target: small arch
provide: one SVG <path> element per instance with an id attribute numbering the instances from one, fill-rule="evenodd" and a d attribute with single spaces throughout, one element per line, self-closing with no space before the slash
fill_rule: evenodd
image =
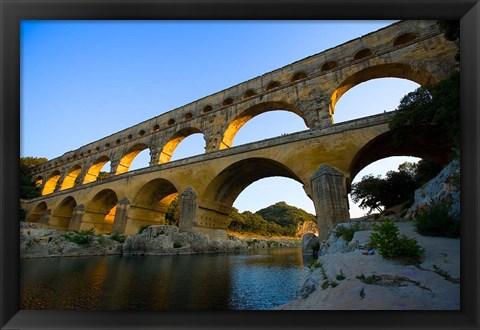
<path id="1" fill-rule="evenodd" d="M 393 46 L 400 46 L 400 45 L 408 43 L 416 39 L 417 37 L 418 36 L 414 33 L 405 33 L 401 35 L 394 39 L 393 44 Z"/>
<path id="2" fill-rule="evenodd" d="M 362 49 L 356 53 L 355 54 L 353 58 L 353 60 L 357 60 L 368 57 L 373 55 L 373 51 L 372 50 L 368 48 L 363 48 L 365 49 Z"/>
<path id="3" fill-rule="evenodd" d="M 242 98 L 245 99 L 249 98 L 256 95 L 257 94 L 253 89 L 249 89 L 244 93 Z"/>
<path id="4" fill-rule="evenodd" d="M 185 114 L 183 118 L 185 119 L 183 120 L 189 120 L 193 118 L 193 115 L 190 111 L 189 113 Z"/>
<path id="5" fill-rule="evenodd" d="M 111 161 L 110 160 L 108 156 L 101 156 L 91 165 L 86 174 L 83 183 L 84 184 L 96 181 L 101 170 L 107 162 Z"/>
<path id="6" fill-rule="evenodd" d="M 202 113 L 207 113 L 212 111 L 213 109 L 214 108 L 210 105 L 206 105 L 202 110 Z"/>
<path id="7" fill-rule="evenodd" d="M 42 185 L 43 183 L 43 177 L 41 176 L 37 176 L 34 180 L 36 186 L 38 187 Z"/>
<path id="8" fill-rule="evenodd" d="M 297 72 L 292 76 L 291 81 L 292 82 L 303 79 L 307 77 L 307 73 L 303 71 L 299 71 L 301 72 Z"/>
<path id="9" fill-rule="evenodd" d="M 60 178 L 60 172 L 57 170 L 53 172 L 46 181 L 42 192 L 42 195 L 50 194 L 54 192 L 58 182 Z"/>
<path id="10" fill-rule="evenodd" d="M 122 142 L 121 141 L 120 139 L 116 139 L 115 144 L 118 145 Z"/>
<path id="11" fill-rule="evenodd" d="M 280 87 L 281 85 L 279 81 L 274 81 L 276 80 L 269 82 L 265 90 L 267 91 Z"/>
<path id="12" fill-rule="evenodd" d="M 225 106 L 233 104 L 234 100 L 233 102 L 233 98 L 229 97 L 227 98 L 222 102 L 222 106 Z"/>
<path id="13" fill-rule="evenodd" d="M 46 202 L 40 202 L 26 218 L 26 221 L 31 222 L 39 222 L 42 215 L 46 214 L 47 212 L 48 211 Z"/>
<path id="14" fill-rule="evenodd" d="M 175 119 L 169 119 L 167 123 L 167 124 L 171 126 L 171 125 L 175 124 L 176 120 L 175 122 Z"/>
<path id="15" fill-rule="evenodd" d="M 69 171 L 68 173 L 63 180 L 63 181 L 61 185 L 60 190 L 63 190 L 71 188 L 75 186 L 75 182 L 77 178 L 81 171 L 81 167 L 78 165 L 74 165 Z"/>
<path id="16" fill-rule="evenodd" d="M 338 67 L 338 62 L 333 60 L 325 63 L 321 66 L 321 72 L 323 72 L 331 70 L 337 67 Z"/>
<path id="17" fill-rule="evenodd" d="M 137 155 L 145 149 L 149 148 L 146 144 L 142 143 L 133 146 L 123 155 L 117 168 L 115 174 L 119 174 L 124 173 L 128 171 L 132 162 Z"/>
<path id="18" fill-rule="evenodd" d="M 188 127 L 179 131 L 173 135 L 163 147 L 159 159 L 159 164 L 169 162 L 175 150 L 180 143 L 187 137 L 193 134 L 198 133 L 204 133 L 197 128 L 193 127 Z"/>
<path id="19" fill-rule="evenodd" d="M 141 129 L 143 130 L 140 130 L 138 134 L 140 135 L 138 136 L 144 136 L 145 134 L 145 130 Z"/>
<path id="20" fill-rule="evenodd" d="M 157 124 L 155 125 L 154 126 L 152 130 L 153 132 L 157 132 L 160 128 L 161 127 Z"/>
<path id="21" fill-rule="evenodd" d="M 77 206 L 76 200 L 70 196 L 65 198 L 53 212 L 49 225 L 54 228 L 58 230 L 68 230 L 71 219 L 73 213 L 73 209 Z"/>
<path id="22" fill-rule="evenodd" d="M 105 148 L 110 148 L 110 143 L 106 143 L 105 146 Z"/>
<path id="23" fill-rule="evenodd" d="M 126 139 L 127 142 L 131 140 L 132 140 L 133 136 L 130 134 L 129 134 Z"/>

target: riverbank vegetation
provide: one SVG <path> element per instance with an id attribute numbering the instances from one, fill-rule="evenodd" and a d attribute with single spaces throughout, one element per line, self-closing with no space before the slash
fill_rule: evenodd
<path id="1" fill-rule="evenodd" d="M 254 213 L 247 211 L 240 213 L 235 208 L 230 215 L 231 222 L 228 228 L 231 233 L 248 234 L 253 234 L 270 237 L 273 236 L 280 236 L 295 237 L 297 233 L 297 229 L 300 224 L 307 222 L 316 223 L 315 216 L 299 208 L 289 205 L 282 201 Z"/>

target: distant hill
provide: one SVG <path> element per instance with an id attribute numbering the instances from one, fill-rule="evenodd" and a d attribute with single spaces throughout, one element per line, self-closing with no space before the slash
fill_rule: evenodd
<path id="1" fill-rule="evenodd" d="M 240 213 L 235 208 L 230 217 L 232 221 L 229 227 L 230 231 L 241 233 L 252 233 L 267 236 L 296 236 L 298 227 L 303 227 L 304 222 L 310 222 L 315 224 L 316 220 L 315 216 L 299 208 L 289 205 L 282 201 L 254 213 L 247 211 Z"/>

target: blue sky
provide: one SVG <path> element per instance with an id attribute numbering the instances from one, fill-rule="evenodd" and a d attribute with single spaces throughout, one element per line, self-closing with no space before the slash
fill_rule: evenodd
<path id="1" fill-rule="evenodd" d="M 121 130 L 206 96 L 391 24 L 394 21 L 21 21 L 21 156 L 45 157 L 50 159 Z M 395 109 L 402 96 L 418 87 L 415 83 L 400 79 L 375 79 L 357 86 L 346 93 L 336 104 L 335 123 Z M 249 210 L 254 211 L 279 201 L 285 201 L 314 213 L 313 205 L 297 182 L 283 178 L 270 178 L 258 181 L 247 188 L 236 200 L 234 206 L 241 211 Z M 300 118 L 290 112 L 274 111 L 255 117 L 242 128 L 233 141 L 233 146 L 307 129 Z M 172 160 L 202 153 L 205 143 L 200 134 L 186 138 L 175 151 Z M 395 157 L 372 164 L 357 175 L 356 180 L 369 173 L 384 175 L 389 170 L 395 170 L 402 161 L 416 159 Z M 143 151 L 134 161 L 132 169 L 148 166 L 148 151 Z M 365 212 L 351 205 L 351 217 L 359 216 Z"/>

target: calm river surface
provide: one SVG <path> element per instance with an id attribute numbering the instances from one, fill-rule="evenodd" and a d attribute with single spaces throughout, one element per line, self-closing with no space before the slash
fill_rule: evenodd
<path id="1" fill-rule="evenodd" d="M 133 256 L 83 257 L 24 259 L 20 262 L 21 309 L 42 309 L 57 310 L 74 309 L 97 310 L 261 310 L 285 303 L 295 298 L 295 294 L 305 270 L 300 248 L 252 250 L 239 254 L 211 254 L 172 256 Z"/>

